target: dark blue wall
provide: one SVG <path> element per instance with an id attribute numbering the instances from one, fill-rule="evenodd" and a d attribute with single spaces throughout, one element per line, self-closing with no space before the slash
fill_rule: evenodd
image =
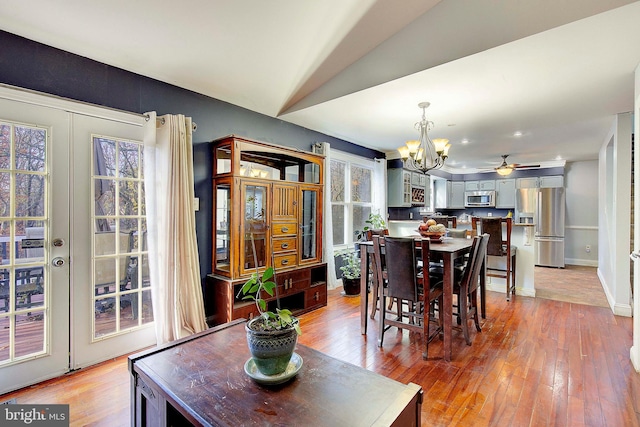
<path id="1" fill-rule="evenodd" d="M 194 138 L 194 172 L 196 196 L 200 198 L 200 210 L 196 214 L 196 224 L 202 277 L 211 272 L 212 200 L 212 179 L 211 159 L 207 143 L 217 138 L 231 134 L 309 151 L 313 142 L 329 142 L 333 148 L 370 158 L 384 157 L 383 153 L 369 149 L 264 115 L 206 96 L 57 49 L 0 30 L 0 83 L 29 89 L 76 100 L 136 113 L 155 111 L 159 114 L 182 114 L 192 117 L 198 126 Z M 191 64 L 181 64 L 187 68 Z"/>

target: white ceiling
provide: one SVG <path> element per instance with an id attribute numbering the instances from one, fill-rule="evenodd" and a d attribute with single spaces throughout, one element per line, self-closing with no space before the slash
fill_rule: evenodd
<path id="1" fill-rule="evenodd" d="M 426 116 L 436 124 L 430 136 L 448 138 L 452 144 L 448 166 L 457 168 L 483 168 L 500 165 L 500 154 L 510 154 L 509 162 L 550 164 L 558 158 L 568 161 L 597 159 L 598 151 L 612 125 L 615 114 L 633 110 L 634 70 L 640 60 L 640 2 L 625 0 L 398 0 L 186 0 L 178 4 L 156 0 L 113 0 L 98 2 L 82 0 L 0 0 L 0 28 L 27 38 L 203 94 L 396 156 L 395 149 L 408 139 L 416 139 L 414 124 L 421 116 L 418 102 L 431 102 Z M 523 137 L 513 137 L 514 131 L 523 131 Z"/>

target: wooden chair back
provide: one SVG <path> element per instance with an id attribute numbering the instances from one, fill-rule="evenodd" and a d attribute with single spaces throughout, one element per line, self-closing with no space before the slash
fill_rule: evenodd
<path id="1" fill-rule="evenodd" d="M 512 218 L 486 217 L 472 217 L 472 225 L 473 235 L 485 234 L 489 234 L 489 241 L 487 245 L 487 256 L 506 257 L 506 268 L 501 268 L 487 267 L 487 276 L 494 277 L 505 278 L 506 282 L 506 288 L 507 300 L 510 300 L 510 295 L 515 295 L 516 261 L 516 252 L 517 248 L 511 244 L 512 224 Z"/>
<path id="2" fill-rule="evenodd" d="M 432 219 L 436 221 L 436 223 L 444 225 L 448 228 L 456 228 L 457 226 L 457 217 L 455 216 L 434 216 L 436 215 L 429 217 L 429 219 Z"/>
<path id="3" fill-rule="evenodd" d="M 486 233 L 480 236 L 475 236 L 472 245 L 469 255 L 469 260 L 466 266 L 462 277 L 460 281 L 457 285 L 458 305 L 458 311 L 460 318 L 460 322 L 467 345 L 471 345 L 468 323 L 469 317 L 473 318 L 477 331 L 480 332 L 481 328 L 479 322 L 479 312 L 477 298 L 479 285 L 480 273 L 487 254 L 487 245 L 490 237 Z"/>
<path id="4" fill-rule="evenodd" d="M 385 245 L 385 237 L 380 235 L 372 235 L 373 249 L 373 253 L 374 253 L 372 265 L 373 273 L 375 276 L 377 285 L 386 287 L 387 277 Z M 374 291 L 374 300 L 377 295 L 377 287 Z"/>
<path id="5" fill-rule="evenodd" d="M 494 256 L 507 256 L 507 253 L 511 245 L 512 223 L 512 218 L 488 217 L 472 217 L 472 229 L 475 236 L 486 233 L 490 236 L 489 242 L 487 248 L 487 255 Z"/>
<path id="6" fill-rule="evenodd" d="M 469 254 L 469 260 L 463 274 L 462 278 L 459 285 L 466 288 L 465 294 L 477 291 L 479 284 L 479 276 L 481 268 L 487 254 L 488 243 L 490 239 L 490 235 L 486 233 L 480 236 L 475 236 L 473 241 L 471 250 Z"/>
<path id="7" fill-rule="evenodd" d="M 416 253 L 415 248 L 415 242 L 413 238 L 393 237 L 385 237 L 385 252 L 387 276 L 387 296 L 404 300 L 415 302 L 419 301 L 418 277 Z"/>
<path id="8" fill-rule="evenodd" d="M 387 229 L 370 229 L 365 232 L 367 242 L 368 241 L 372 241 L 372 237 L 377 235 L 378 236 L 385 236 L 389 235 L 389 230 Z"/>

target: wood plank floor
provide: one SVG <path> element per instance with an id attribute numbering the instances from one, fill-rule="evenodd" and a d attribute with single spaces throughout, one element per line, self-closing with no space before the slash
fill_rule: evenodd
<path id="1" fill-rule="evenodd" d="M 596 267 L 572 265 L 566 265 L 564 269 L 536 266 L 534 270 L 536 297 L 581 304 L 593 305 L 603 307 L 610 307 L 602 286 L 598 277 Z"/>
<path id="2" fill-rule="evenodd" d="M 467 346 L 460 332 L 454 332 L 453 359 L 450 363 L 443 362 L 441 341 L 435 340 L 430 346 L 429 361 L 421 360 L 420 337 L 407 332 L 397 333 L 393 329 L 386 333 L 384 348 L 377 347 L 377 325 L 370 325 L 367 335 L 360 335 L 359 297 L 342 297 L 339 290 L 330 291 L 328 306 L 300 317 L 303 333 L 299 342 L 338 358 L 405 383 L 414 381 L 424 389 L 423 426 L 640 426 L 640 375 L 634 371 L 629 359 L 629 350 L 632 344 L 632 319 L 614 316 L 607 308 L 520 296 L 508 303 L 502 294 L 489 292 L 487 298 L 487 319 L 482 322 L 483 332 L 472 332 L 473 346 Z M 108 362 L 2 396 L 0 402 L 15 397 L 18 403 L 69 403 L 72 426 L 129 426 L 129 380 L 125 356 Z"/>

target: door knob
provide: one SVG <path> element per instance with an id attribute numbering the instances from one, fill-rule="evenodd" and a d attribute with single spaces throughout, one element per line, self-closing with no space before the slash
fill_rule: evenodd
<path id="1" fill-rule="evenodd" d="M 55 257 L 52 261 L 52 265 L 55 267 L 60 267 L 64 265 L 65 263 L 65 259 L 61 257 Z"/>

